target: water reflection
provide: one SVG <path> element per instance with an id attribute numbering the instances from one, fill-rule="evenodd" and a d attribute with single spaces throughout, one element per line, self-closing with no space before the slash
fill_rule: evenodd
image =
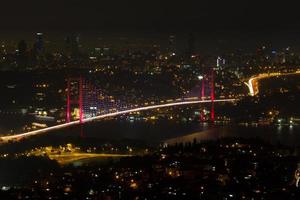
<path id="1" fill-rule="evenodd" d="M 198 141 L 215 140 L 223 138 L 231 137 L 252 138 L 258 138 L 269 142 L 275 144 L 279 143 L 292 146 L 300 146 L 300 126 L 282 126 L 260 127 L 242 127 L 237 126 L 233 127 L 218 127 L 212 128 L 208 130 L 200 131 L 190 134 L 170 139 L 164 141 L 169 144 L 191 142 L 195 139 Z"/>

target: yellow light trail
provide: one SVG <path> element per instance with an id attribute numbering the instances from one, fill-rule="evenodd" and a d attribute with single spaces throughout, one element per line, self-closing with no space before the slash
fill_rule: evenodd
<path id="1" fill-rule="evenodd" d="M 250 96 L 254 96 L 258 94 L 259 92 L 258 85 L 258 81 L 262 79 L 270 78 L 274 77 L 283 76 L 293 75 L 300 74 L 300 70 L 296 70 L 298 71 L 287 73 L 282 73 L 278 72 L 268 73 L 259 74 L 250 78 L 247 83 L 246 81 L 245 83 L 249 90 L 249 94 Z"/>
<path id="2" fill-rule="evenodd" d="M 140 111 L 155 109 L 160 108 L 176 106 L 185 105 L 204 103 L 209 103 L 212 101 L 210 100 L 195 100 L 193 101 L 186 101 L 171 103 L 162 104 L 149 106 L 135 108 L 122 111 L 118 111 L 89 118 L 83 120 L 84 123 L 98 120 L 102 119 L 130 113 Z M 0 137 L 0 141 L 5 142 L 7 142 L 13 140 L 19 140 L 26 137 L 42 134 L 52 131 L 61 129 L 80 124 L 80 120 L 76 120 L 71 122 L 53 126 L 42 129 L 37 130 L 19 134 L 11 135 L 4 136 Z M 213 101 L 216 102 L 233 102 L 237 100 L 235 99 L 217 99 Z"/>
<path id="3" fill-rule="evenodd" d="M 66 164 L 81 160 L 97 158 L 116 158 L 129 157 L 133 155 L 127 154 L 110 154 L 102 153 L 96 154 L 98 153 L 68 153 L 66 154 L 49 154 L 48 156 L 51 160 L 55 160 L 59 163 L 63 165 Z"/>

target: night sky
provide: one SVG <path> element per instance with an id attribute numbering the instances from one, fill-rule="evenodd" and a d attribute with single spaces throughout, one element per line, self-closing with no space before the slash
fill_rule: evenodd
<path id="1" fill-rule="evenodd" d="M 37 29 L 52 30 L 93 30 L 106 29 L 135 30 L 140 29 L 163 30 L 196 30 L 198 31 L 225 30 L 300 30 L 300 25 L 299 21 L 300 17 L 299 7 L 294 3 L 287 1 L 249 0 L 181 0 L 183 1 L 159 0 L 57 0 L 7 0 L 1 2 L 0 22 L 2 30 L 33 30 Z"/>

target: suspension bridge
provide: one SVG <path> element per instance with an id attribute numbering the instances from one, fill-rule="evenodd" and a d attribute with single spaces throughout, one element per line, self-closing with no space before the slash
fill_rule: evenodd
<path id="1" fill-rule="evenodd" d="M 162 108 L 178 106 L 191 105 L 210 103 L 211 104 L 210 119 L 213 123 L 215 119 L 215 110 L 214 104 L 220 102 L 232 102 L 236 99 L 215 99 L 214 80 L 213 69 L 212 73 L 208 75 L 199 77 L 199 81 L 201 84 L 200 91 L 191 91 L 183 97 L 179 98 L 175 100 L 159 101 L 156 103 L 151 101 L 151 105 L 128 105 L 122 101 L 111 96 L 96 87 L 87 80 L 85 80 L 82 76 L 74 78 L 67 78 L 66 83 L 67 83 L 66 90 L 66 119 L 64 123 L 41 129 L 12 135 L 7 135 L 0 137 L 1 142 L 15 141 L 32 136 L 48 133 L 52 131 L 59 130 L 76 125 L 82 125 L 86 123 L 99 120 L 137 112 Z M 78 111 L 78 117 L 76 118 L 71 114 L 75 107 Z M 200 113 L 200 120 L 204 121 L 205 117 L 202 110 Z"/>

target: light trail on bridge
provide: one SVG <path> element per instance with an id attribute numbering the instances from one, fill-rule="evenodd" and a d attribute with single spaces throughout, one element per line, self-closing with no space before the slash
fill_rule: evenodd
<path id="1" fill-rule="evenodd" d="M 170 103 L 156 105 L 140 107 L 121 111 L 118 111 L 89 118 L 85 119 L 83 119 L 83 123 L 88 122 L 96 121 L 102 119 L 130 113 L 141 111 L 150 110 L 160 108 L 177 106 L 204 103 L 209 103 L 212 101 L 210 100 L 194 100 L 192 101 L 185 101 Z M 48 132 L 57 130 L 80 124 L 80 120 L 76 120 L 76 121 L 69 122 L 67 123 L 61 124 L 46 128 L 28 132 L 19 134 L 11 135 L 4 136 L 0 137 L 0 141 L 5 142 L 7 142 L 13 140 L 19 140 L 26 137 L 43 134 Z M 214 102 L 232 102 L 236 101 L 236 99 L 215 99 Z"/>
<path id="2" fill-rule="evenodd" d="M 300 70 L 296 70 L 298 71 L 287 73 L 276 72 L 272 73 L 266 73 L 260 74 L 250 78 L 247 83 L 246 81 L 245 83 L 247 86 L 248 87 L 250 96 L 254 96 L 258 94 L 259 92 L 258 86 L 258 82 L 259 80 L 269 78 L 282 76 L 295 75 L 300 74 Z"/>

